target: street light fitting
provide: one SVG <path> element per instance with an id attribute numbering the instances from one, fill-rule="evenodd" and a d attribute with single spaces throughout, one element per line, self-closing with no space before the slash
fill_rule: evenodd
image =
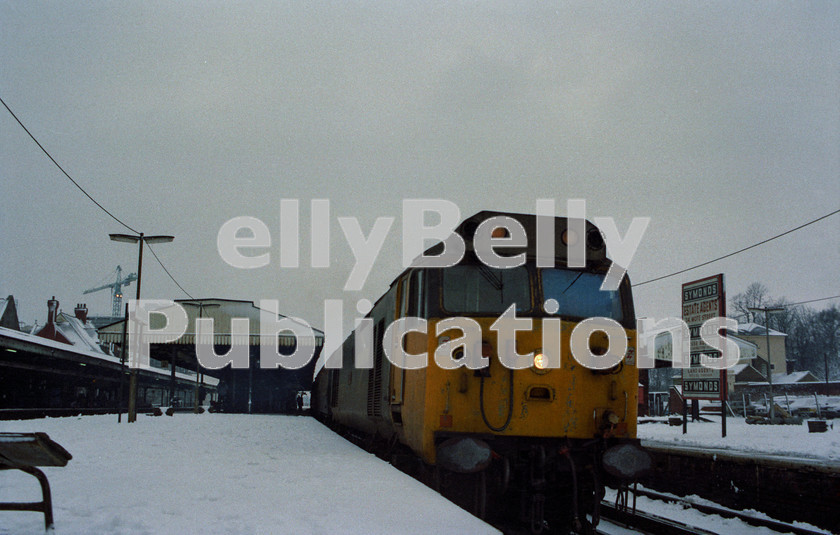
<path id="1" fill-rule="evenodd" d="M 109 238 L 113 241 L 128 243 L 135 243 L 139 244 L 138 251 L 138 264 L 136 284 L 136 300 L 140 302 L 142 274 L 143 254 L 143 247 L 144 243 L 161 243 L 172 242 L 175 236 L 163 235 L 159 235 L 147 236 L 142 233 L 133 235 L 127 234 L 109 234 Z M 129 424 L 136 421 L 136 390 L 137 375 L 136 370 L 132 368 L 130 376 L 130 387 L 129 396 L 128 419 Z M 121 418 L 121 412 L 119 418 Z"/>
<path id="2" fill-rule="evenodd" d="M 780 312 L 786 310 L 786 308 L 784 307 L 773 307 L 755 308 L 751 307 L 747 309 L 752 312 Z"/>
<path id="3" fill-rule="evenodd" d="M 201 300 L 191 301 L 181 300 L 177 302 L 184 305 L 187 305 L 201 307 L 206 309 L 211 308 L 221 307 L 221 305 L 216 303 L 205 303 L 197 302 Z"/>
<path id="4" fill-rule="evenodd" d="M 142 234 L 138 235 L 120 234 L 109 234 L 110 239 L 114 241 L 130 243 L 136 243 L 141 240 L 147 243 L 161 243 L 172 242 L 175 236 L 161 235 L 146 236 Z"/>

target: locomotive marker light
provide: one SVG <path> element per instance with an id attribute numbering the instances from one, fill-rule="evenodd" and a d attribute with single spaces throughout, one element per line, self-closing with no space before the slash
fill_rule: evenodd
<path id="1" fill-rule="evenodd" d="M 473 240 L 476 256 L 481 262 L 490 267 L 501 269 L 516 267 L 526 264 L 526 254 L 522 252 L 513 256 L 501 256 L 495 252 L 494 247 L 513 247 L 522 248 L 527 246 L 527 234 L 521 223 L 508 216 L 495 216 L 484 220 L 476 229 Z"/>

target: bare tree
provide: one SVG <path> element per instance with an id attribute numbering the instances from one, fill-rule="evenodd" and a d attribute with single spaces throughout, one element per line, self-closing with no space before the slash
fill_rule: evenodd
<path id="1" fill-rule="evenodd" d="M 767 306 L 774 307 L 780 307 L 784 310 L 772 312 L 767 319 L 770 328 L 778 331 L 787 334 L 793 331 L 797 323 L 802 312 L 802 306 L 792 305 L 785 297 L 771 301 Z M 759 313 L 760 319 L 760 323 L 764 324 L 764 315 Z"/>
<path id="2" fill-rule="evenodd" d="M 808 370 L 824 380 L 827 366 L 832 380 L 840 380 L 840 308 L 834 306 L 817 312 L 809 308 L 801 309 L 786 340 L 786 345 L 789 357 L 795 361 L 795 370 Z"/>
<path id="3" fill-rule="evenodd" d="M 753 316 L 752 312 L 748 308 L 760 308 L 768 305 L 769 301 L 769 291 L 766 286 L 758 282 L 754 282 L 749 285 L 745 291 L 734 296 L 731 301 L 731 310 L 729 315 L 739 319 L 744 320 Z M 763 319 L 762 317 L 760 323 L 756 317 L 753 321 L 763 324 Z"/>
<path id="4" fill-rule="evenodd" d="M 835 306 L 819 311 L 807 307 L 792 305 L 787 299 L 771 297 L 768 288 L 759 282 L 752 282 L 745 291 L 734 296 L 730 303 L 730 316 L 741 322 L 750 321 L 765 326 L 765 315 L 761 313 L 753 314 L 749 308 L 779 307 L 783 309 L 770 314 L 767 318 L 768 328 L 787 334 L 785 345 L 788 359 L 794 361 L 794 369 L 798 371 L 809 370 L 817 376 L 824 378 L 827 369 L 832 380 L 840 380 L 840 308 Z"/>

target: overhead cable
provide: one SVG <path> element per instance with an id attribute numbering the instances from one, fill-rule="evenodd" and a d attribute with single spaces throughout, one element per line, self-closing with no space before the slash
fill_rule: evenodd
<path id="1" fill-rule="evenodd" d="M 191 299 L 195 299 L 192 295 L 188 293 L 172 275 L 159 258 L 156 254 L 152 248 L 150 244 L 146 243 L 147 247 L 164 271 L 179 289 Z"/>
<path id="2" fill-rule="evenodd" d="M 813 220 L 764 240 L 730 253 L 708 261 L 665 275 L 634 284 L 631 286 L 636 287 L 667 278 L 690 271 L 738 254 L 759 246 L 786 235 L 834 215 L 840 213 L 840 209 L 834 211 Z"/>
<path id="3" fill-rule="evenodd" d="M 104 207 L 95 199 L 80 185 L 76 182 L 52 156 L 35 137 L 15 114 L 0 96 L 0 101 L 15 120 L 42 151 L 65 176 L 90 200 L 98 207 L 113 219 L 127 229 L 136 234 L 141 234 L 140 232 L 125 223 Z M 193 298 L 176 280 L 157 256 L 149 244 L 146 245 L 162 268 L 179 289 L 192 299 Z"/>
<path id="4" fill-rule="evenodd" d="M 131 227 L 118 218 L 97 201 L 62 168 L 62 167 L 41 144 L 13 112 L 0 96 L 0 101 L 10 114 L 35 143 L 54 164 L 73 184 L 99 208 L 124 227 L 130 230 L 136 234 L 140 234 L 140 232 Z"/>

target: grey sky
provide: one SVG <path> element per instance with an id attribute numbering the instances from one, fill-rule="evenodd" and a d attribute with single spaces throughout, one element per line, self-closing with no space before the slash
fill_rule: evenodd
<path id="1" fill-rule="evenodd" d="M 192 296 L 279 300 L 281 311 L 323 326 L 323 300 L 345 298 L 349 318 L 359 297 L 377 298 L 400 269 L 400 211 L 403 198 L 444 198 L 459 205 L 463 218 L 482 209 L 534 212 L 536 198 L 554 198 L 562 211 L 567 198 L 586 198 L 588 216 L 613 216 L 623 233 L 635 215 L 652 220 L 628 273 L 638 282 L 709 260 L 840 208 L 840 10 L 836 3 L 566 3 L 556 6 L 489 3 L 405 3 L 5 2 L 0 3 L 0 95 L 55 158 L 96 199 L 131 226 L 148 234 L 174 234 L 176 242 L 154 248 L 169 270 Z M 2 181 L 0 294 L 19 298 L 21 319 L 44 321 L 47 298 L 56 294 L 66 311 L 84 300 L 96 314 L 111 310 L 108 292 L 82 296 L 82 290 L 101 284 L 116 265 L 136 271 L 136 247 L 108 241 L 107 234 L 126 230 L 94 206 L 52 165 L 4 109 L 0 111 L 0 174 Z M 637 289 L 637 313 L 645 317 L 679 316 L 680 283 L 723 271 L 730 296 L 759 280 L 774 294 L 796 301 L 840 294 L 840 215 L 732 259 Z M 277 260 L 280 198 L 301 199 L 301 263 L 308 265 L 308 202 L 314 198 L 330 198 L 333 214 L 331 269 L 280 270 Z M 216 234 L 223 222 L 240 215 L 257 216 L 273 230 L 273 262 L 266 268 L 244 271 L 225 265 L 216 250 Z M 366 232 L 380 215 L 397 218 L 363 293 L 341 291 L 354 259 L 334 218 L 358 216 Z M 143 297 L 185 298 L 149 254 L 144 260 Z"/>

